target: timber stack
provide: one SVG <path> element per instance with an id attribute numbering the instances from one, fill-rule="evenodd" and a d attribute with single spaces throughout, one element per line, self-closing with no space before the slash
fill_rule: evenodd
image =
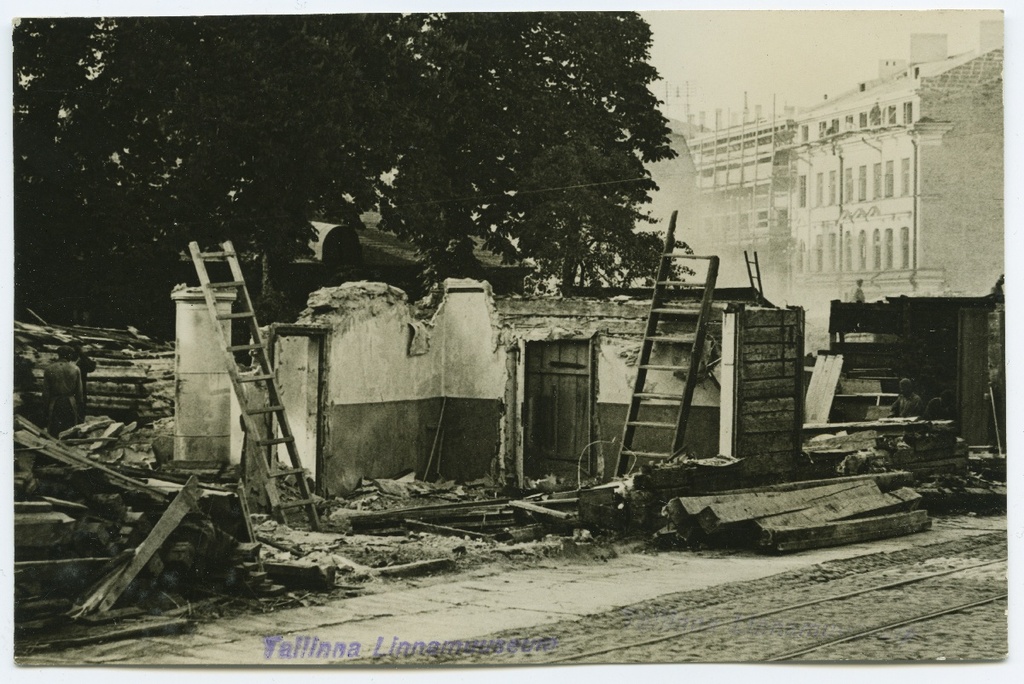
<path id="1" fill-rule="evenodd" d="M 96 363 L 96 370 L 89 374 L 87 385 L 87 412 L 96 415 L 103 414 L 128 422 L 136 421 L 145 423 L 173 415 L 174 383 L 174 350 L 172 345 L 156 341 L 132 329 L 124 330 L 78 326 L 41 325 L 14 321 L 15 372 L 14 376 L 15 408 L 40 422 L 44 422 L 41 401 L 43 373 L 46 367 L 57 359 L 57 348 L 77 342 L 81 343 L 84 353 Z"/>

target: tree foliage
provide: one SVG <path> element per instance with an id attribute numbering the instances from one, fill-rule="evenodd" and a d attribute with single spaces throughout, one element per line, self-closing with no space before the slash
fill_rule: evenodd
<path id="1" fill-rule="evenodd" d="M 166 282 L 180 271 L 180 253 L 191 239 L 206 244 L 228 239 L 275 264 L 302 254 L 311 235 L 309 219 L 347 222 L 363 211 L 379 206 L 384 226 L 420 246 L 433 277 L 478 274 L 472 250 L 480 244 L 511 262 L 528 259 L 566 285 L 619 282 L 653 266 L 649 237 L 633 232 L 654 185 L 643 163 L 671 157 L 665 123 L 647 86 L 657 75 L 647 62 L 650 30 L 637 15 L 602 13 L 517 13 L 511 14 L 363 15 L 22 20 L 15 28 L 15 210 L 16 278 L 20 300 L 33 296 L 106 298 L 126 316 L 142 314 L 153 297 L 167 299 Z"/>

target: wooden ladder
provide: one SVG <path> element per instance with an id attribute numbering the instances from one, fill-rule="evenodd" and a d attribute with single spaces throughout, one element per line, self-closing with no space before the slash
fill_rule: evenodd
<path id="1" fill-rule="evenodd" d="M 692 400 L 702 358 L 719 265 L 718 256 L 696 256 L 676 253 L 675 235 L 677 212 L 672 213 L 652 297 L 650 311 L 637 364 L 637 371 L 632 397 L 627 414 L 617 467 L 620 477 L 629 471 L 637 458 L 666 460 L 682 452 Z M 648 371 L 671 371 L 685 374 L 685 383 L 682 394 L 648 391 L 647 385 Z M 671 443 L 666 439 L 664 451 L 637 451 L 632 448 L 638 428 L 672 434 Z M 678 406 L 677 418 L 673 423 L 640 418 L 641 407 Z M 685 362 L 651 363 L 655 344 L 661 349 L 674 347 L 689 356 Z M 676 272 L 688 263 L 695 264 L 697 276 L 685 280 Z M 699 271 L 702 267 L 706 269 L 702 278 Z"/>
<path id="2" fill-rule="evenodd" d="M 744 256 L 749 280 L 752 288 L 756 290 L 760 298 L 764 300 L 764 295 L 758 256 L 756 251 L 752 252 L 752 256 L 748 255 L 748 251 L 744 250 Z"/>
<path id="3" fill-rule="evenodd" d="M 202 252 L 197 242 L 191 242 L 189 247 L 213 325 L 221 337 L 223 358 L 228 371 L 240 406 L 247 435 L 261 450 L 284 444 L 289 457 L 291 468 L 281 468 L 262 457 L 255 458 L 256 470 L 264 481 L 263 486 L 273 514 L 281 522 L 287 522 L 286 511 L 293 509 L 304 509 L 311 530 L 320 530 L 320 525 L 314 499 L 296 447 L 296 441 L 290 427 L 265 344 L 262 339 L 252 303 L 236 253 L 230 240 L 221 244 L 222 251 Z M 216 292 L 227 290 L 236 290 L 242 310 L 234 313 L 218 314 L 216 303 Z M 276 480 L 294 474 L 300 495 L 297 501 L 282 502 Z M 255 375 L 240 374 L 233 354 L 238 351 L 250 351 L 258 363 L 259 369 Z M 232 280 L 219 282 L 211 281 L 206 266 L 207 262 L 227 262 Z M 232 345 L 231 324 L 235 319 L 247 323 L 251 344 Z M 253 402 L 244 390 L 244 383 L 265 383 L 267 402 Z"/>

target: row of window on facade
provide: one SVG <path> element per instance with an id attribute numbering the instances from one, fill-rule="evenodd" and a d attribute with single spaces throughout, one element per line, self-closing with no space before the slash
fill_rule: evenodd
<path id="1" fill-rule="evenodd" d="M 899 123 L 897 118 L 898 110 L 897 105 L 889 105 L 884 110 L 876 103 L 871 109 L 854 114 L 845 115 L 842 129 L 840 129 L 840 118 L 818 121 L 818 139 L 840 133 L 886 125 L 895 125 Z M 913 123 L 913 102 L 905 102 L 902 106 L 902 124 L 909 125 Z M 800 129 L 800 142 L 805 143 L 810 141 L 811 124 L 801 124 Z"/>
<path id="2" fill-rule="evenodd" d="M 841 201 L 845 203 L 895 197 L 895 160 L 872 164 L 872 191 L 870 199 L 868 193 L 868 165 L 859 165 L 855 180 L 853 167 L 844 168 L 844 185 L 842 198 L 837 200 L 838 185 L 838 171 L 818 172 L 815 179 L 815 207 L 832 206 Z M 899 196 L 907 196 L 911 194 L 911 174 L 910 157 L 900 159 L 900 173 Z M 800 208 L 806 208 L 808 203 L 808 175 L 799 175 L 798 180 L 798 194 L 797 203 Z"/>
<path id="3" fill-rule="evenodd" d="M 911 243 L 909 227 L 904 226 L 899 229 L 899 252 L 894 248 L 895 232 L 894 228 L 874 229 L 871 233 L 871 243 L 869 251 L 868 230 L 859 230 L 855 246 L 852 231 L 845 232 L 842 250 L 843 254 L 843 262 L 839 263 L 839 234 L 830 232 L 827 237 L 821 234 L 815 236 L 814 248 L 812 253 L 808 256 L 806 243 L 801 240 L 797 266 L 798 271 L 820 272 L 841 270 L 845 271 L 892 270 L 896 268 L 907 270 L 911 267 Z"/>

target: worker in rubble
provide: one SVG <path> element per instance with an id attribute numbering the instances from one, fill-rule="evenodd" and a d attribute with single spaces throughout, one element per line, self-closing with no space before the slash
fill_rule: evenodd
<path id="1" fill-rule="evenodd" d="M 920 416 L 922 412 L 922 401 L 920 397 L 914 390 L 913 382 L 907 378 L 902 378 L 899 384 L 899 395 L 896 400 L 892 405 L 890 414 L 892 417 L 907 418 L 914 418 Z"/>
<path id="2" fill-rule="evenodd" d="M 58 359 L 44 370 L 43 402 L 47 412 L 47 428 L 50 435 L 56 437 L 62 432 L 79 423 L 84 418 L 83 411 L 84 400 L 81 373 L 74 361 L 75 353 L 72 347 L 63 345 L 57 349 Z"/>
<path id="3" fill-rule="evenodd" d="M 955 394 L 952 390 L 946 389 L 938 396 L 931 399 L 927 405 L 923 417 L 926 420 L 956 420 Z"/>
<path id="4" fill-rule="evenodd" d="M 80 414 L 83 421 L 86 414 L 88 395 L 88 375 L 96 370 L 97 366 L 96 362 L 86 354 L 80 341 L 75 340 L 70 344 L 75 353 L 75 363 L 79 370 L 81 375 L 82 387 L 82 401 Z"/>

